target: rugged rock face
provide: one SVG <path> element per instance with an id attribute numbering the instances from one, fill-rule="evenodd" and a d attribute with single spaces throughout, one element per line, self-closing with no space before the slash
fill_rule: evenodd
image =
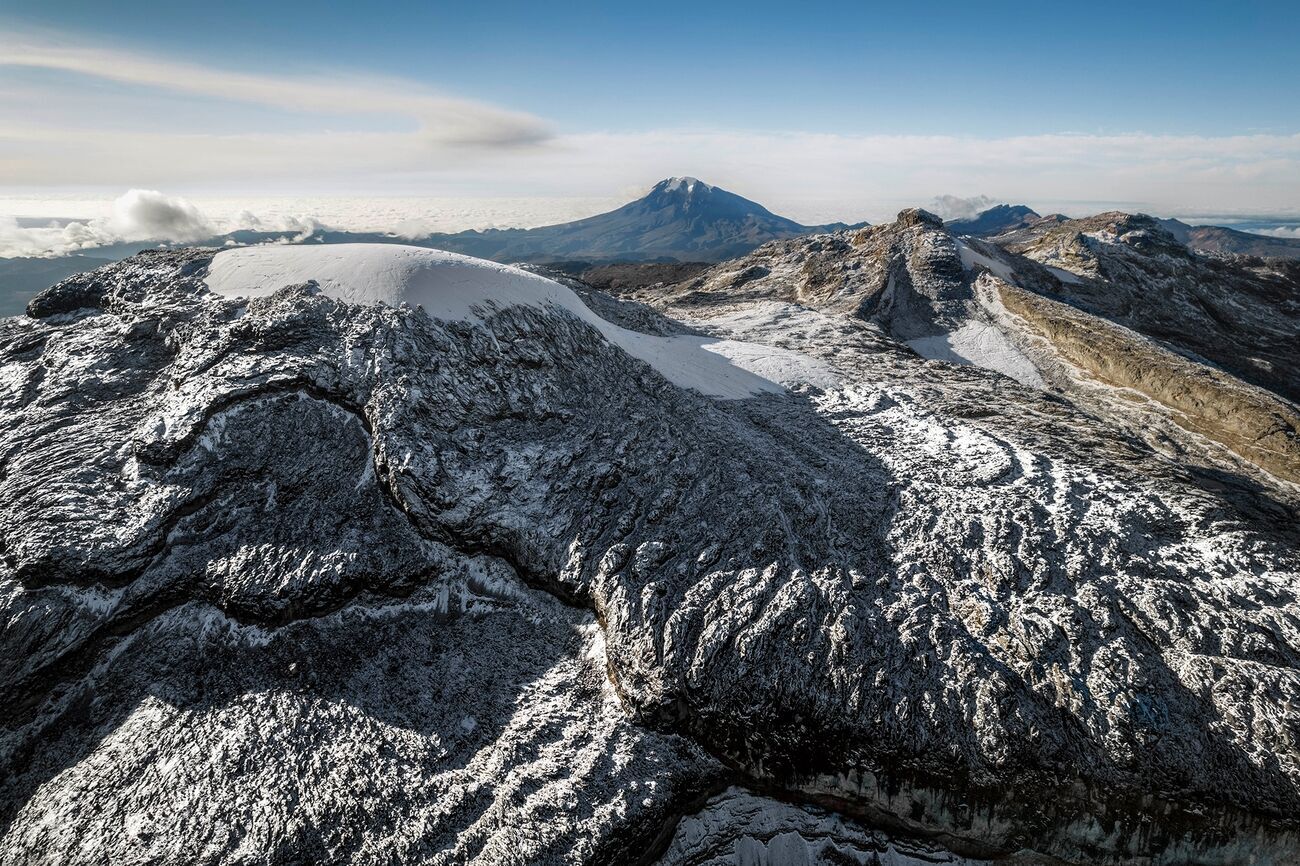
<path id="1" fill-rule="evenodd" d="M 1286 485 L 1221 468 L 1214 474 L 1152 450 L 1118 424 L 988 370 L 924 360 L 899 341 L 940 337 L 988 315 L 988 284 L 1007 263 L 995 249 L 956 243 L 931 214 L 908 212 L 892 227 L 778 243 L 655 302 L 683 321 L 674 324 L 645 306 L 583 292 L 601 318 L 648 334 L 709 334 L 737 365 L 784 387 L 724 401 L 673 384 L 564 307 L 490 304 L 466 320 L 438 320 L 419 308 L 346 303 L 304 279 L 248 302 L 206 290 L 213 251 L 147 254 L 64 283 L 34 300 L 28 317 L 0 320 L 0 598 L 5 616 L 2 862 L 799 862 L 924 862 L 1052 856 L 1071 863 L 1285 863 L 1295 859 L 1300 798 L 1300 536 Z M 1044 267 L 1016 258 L 1029 283 L 1057 281 Z"/>
<path id="2" fill-rule="evenodd" d="M 1004 307 L 1046 336 L 1060 356 L 1103 382 L 1133 390 L 1174 410 L 1184 427 L 1221 444 L 1283 480 L 1300 484 L 1300 413 L 1294 405 L 1260 388 L 1253 387 L 1211 366 L 1199 364 L 1140 337 L 1129 329 L 1003 282 L 996 287 Z"/>
<path id="3" fill-rule="evenodd" d="M 954 236 L 926 212 L 910 210 L 890 225 L 769 245 L 744 258 L 719 265 L 664 298 L 674 316 L 688 317 L 738 301 L 776 298 L 871 322 L 924 356 L 995 369 L 1027 385 L 1050 389 L 1181 459 L 1254 475 L 1262 467 L 1277 480 L 1300 480 L 1300 414 L 1291 398 L 1300 388 L 1293 359 L 1300 345 L 1286 334 L 1300 333 L 1300 289 L 1292 280 L 1290 262 L 1210 259 L 1189 253 L 1148 218 L 1111 215 L 1057 230 L 1055 224 L 998 237 L 997 244 Z"/>
<path id="4" fill-rule="evenodd" d="M 1292 401 L 1300 399 L 1300 289 L 1300 267 L 1291 261 L 1208 257 L 1191 253 L 1153 218 L 1113 213 L 1051 225 L 1041 225 L 997 238 L 998 245 L 1060 270 L 1059 298 L 1086 311 L 1104 317 L 1227 370 L 1246 381 L 1265 387 Z"/>

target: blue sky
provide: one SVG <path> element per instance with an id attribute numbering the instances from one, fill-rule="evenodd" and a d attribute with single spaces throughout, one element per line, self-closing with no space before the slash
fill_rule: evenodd
<path id="1" fill-rule="evenodd" d="M 748 3 L 559 4 L 533 3 L 214 4 L 2 1 L 0 29 L 36 47 L 24 63 L 7 63 L 0 44 L 0 111 L 22 120 L 8 143 L 0 126 L 0 187 L 164 185 L 185 188 L 454 192 L 460 194 L 612 194 L 664 174 L 690 173 L 775 196 L 794 186 L 811 196 L 857 194 L 919 199 L 946 194 L 1151 201 L 1168 207 L 1278 210 L 1300 205 L 1300 12 L 1293 3 Z M 296 85 L 353 92 L 336 106 Z M 125 80 L 110 71 L 138 58 L 147 66 Z M 257 76 L 260 96 L 250 99 L 237 76 Z M 288 98 L 267 95 L 284 81 Z"/>
<path id="2" fill-rule="evenodd" d="M 1295 132 L 1300 125 L 1297 73 L 1300 69 L 1300 14 L 1295 3 L 952 3 L 572 3 L 273 3 L 37 2 L 6 0 L 1 6 L 10 21 L 105 39 L 128 49 L 169 51 L 194 59 L 268 72 L 310 72 L 334 66 L 407 78 L 545 116 L 571 129 L 638 129 L 650 125 L 776 126 L 859 132 L 1010 134 L 1141 131 L 1156 133 Z"/>

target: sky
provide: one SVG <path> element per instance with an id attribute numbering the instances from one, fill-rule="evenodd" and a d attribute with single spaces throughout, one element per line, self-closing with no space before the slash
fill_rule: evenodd
<path id="1" fill-rule="evenodd" d="M 905 204 L 987 198 L 1079 213 L 1114 204 L 1169 215 L 1219 214 L 1300 215 L 1300 9 L 1296 2 L 882 3 L 430 3 L 205 4 L 0 0 L 0 192 L 13 212 L 46 210 L 50 201 L 112 200 L 134 187 L 199 200 L 420 197 L 452 201 L 567 200 L 596 204 L 626 199 L 665 176 L 692 174 L 809 221 L 877 219 Z"/>

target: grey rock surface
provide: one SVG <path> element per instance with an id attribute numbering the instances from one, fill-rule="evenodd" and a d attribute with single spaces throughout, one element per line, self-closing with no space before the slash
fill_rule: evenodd
<path id="1" fill-rule="evenodd" d="M 892 228 L 781 242 L 654 303 L 682 321 L 584 291 L 600 316 L 645 333 L 701 332 L 749 346 L 746 362 L 787 386 L 782 393 L 719 401 L 674 385 L 562 309 L 512 306 L 475 321 L 439 321 L 419 309 L 346 304 L 305 283 L 247 302 L 210 294 L 202 281 L 213 251 L 150 253 L 63 283 L 33 301 L 29 316 L 0 320 L 0 573 L 6 702 L 0 744 L 0 863 L 787 862 L 782 845 L 815 863 L 1055 857 L 1070 863 L 1290 863 L 1300 801 L 1300 560 L 1294 504 L 1285 487 L 1224 473 L 1219 484 L 1064 399 L 977 367 L 923 360 L 898 341 L 959 327 L 984 309 L 970 256 L 926 213 L 910 212 Z M 812 367 L 833 369 L 837 384 L 805 376 Z M 1031 262 L 1027 283 L 1055 278 Z"/>

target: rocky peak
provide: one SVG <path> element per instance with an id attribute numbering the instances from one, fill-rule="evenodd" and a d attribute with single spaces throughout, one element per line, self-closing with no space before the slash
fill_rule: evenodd
<path id="1" fill-rule="evenodd" d="M 896 218 L 896 224 L 902 226 L 926 226 L 943 229 L 944 221 L 936 215 L 922 208 L 908 208 L 899 212 Z"/>

